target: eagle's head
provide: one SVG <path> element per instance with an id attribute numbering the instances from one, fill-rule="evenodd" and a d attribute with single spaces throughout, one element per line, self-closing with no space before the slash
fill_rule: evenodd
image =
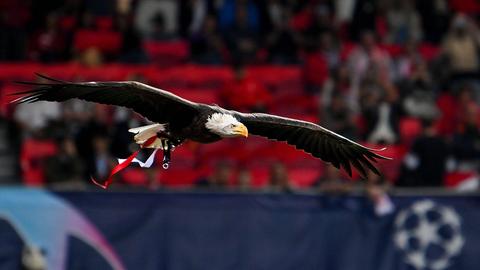
<path id="1" fill-rule="evenodd" d="M 248 130 L 246 126 L 240 122 L 233 116 L 229 114 L 219 113 L 215 113 L 210 115 L 207 120 L 205 124 L 206 128 L 211 132 L 220 136 L 224 138 L 235 137 L 248 137 Z"/>

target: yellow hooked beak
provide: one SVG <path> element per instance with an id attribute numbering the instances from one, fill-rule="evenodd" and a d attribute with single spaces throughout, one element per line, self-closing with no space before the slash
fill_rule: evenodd
<path id="1" fill-rule="evenodd" d="M 233 130 L 236 135 L 242 136 L 247 138 L 248 136 L 248 130 L 246 126 L 244 124 L 240 123 L 240 124 L 236 126 Z"/>

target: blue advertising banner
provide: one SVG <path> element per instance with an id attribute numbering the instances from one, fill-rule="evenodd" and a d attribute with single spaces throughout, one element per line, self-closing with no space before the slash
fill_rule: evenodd
<path id="1" fill-rule="evenodd" d="M 103 269 L 184 270 L 196 269 L 223 270 L 264 270 L 401 270 L 405 269 L 432 270 L 454 269 L 477 270 L 480 266 L 480 196 L 394 197 L 395 211 L 380 217 L 376 215 L 370 202 L 362 196 L 320 196 L 285 194 L 177 193 L 74 192 L 51 192 L 44 190 L 13 188 L 0 189 L 0 269 L 22 269 L 22 265 L 34 264 L 45 265 L 44 269 Z"/>

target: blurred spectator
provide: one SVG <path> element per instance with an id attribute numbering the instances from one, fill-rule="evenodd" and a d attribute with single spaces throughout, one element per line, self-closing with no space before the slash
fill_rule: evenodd
<path id="1" fill-rule="evenodd" d="M 361 33 L 367 31 L 375 31 L 376 26 L 377 10 L 377 5 L 375 4 L 375 0 L 355 0 L 354 3 L 353 15 L 351 23 L 349 26 L 350 34 L 351 39 L 356 40 L 361 40 Z"/>
<path id="2" fill-rule="evenodd" d="M 88 167 L 89 172 L 93 171 L 94 164 L 93 164 L 92 158 L 95 154 L 95 137 L 107 138 L 109 132 L 109 128 L 106 117 L 108 112 L 107 113 L 104 106 L 98 105 L 94 105 L 94 107 L 90 110 L 94 111 L 90 114 L 90 118 L 86 119 L 81 125 L 79 130 L 75 133 L 75 137 L 77 148 L 79 154 L 86 163 Z"/>
<path id="3" fill-rule="evenodd" d="M 405 49 L 407 51 L 401 56 L 397 62 L 397 76 L 400 93 L 402 99 L 402 104 L 403 108 L 408 115 L 421 118 L 429 118 L 436 117 L 438 113 L 435 102 L 436 94 L 435 84 L 431 77 L 427 64 L 418 53 L 415 42 L 408 42 Z"/>
<path id="4" fill-rule="evenodd" d="M 323 85 L 320 98 L 321 106 L 325 108 L 331 105 L 333 95 L 341 95 L 345 98 L 348 105 L 350 111 L 354 112 L 357 104 L 357 96 L 353 93 L 352 88 L 351 79 L 348 68 L 346 64 L 342 63 L 336 68 L 332 70 L 331 75 L 325 82 Z"/>
<path id="5" fill-rule="evenodd" d="M 219 33 L 217 26 L 217 22 L 213 16 L 208 16 L 205 20 L 200 30 L 192 33 L 190 39 L 190 45 L 191 57 L 193 61 L 202 64 L 221 64 L 224 60 L 226 52 L 226 48 L 222 38 Z"/>
<path id="6" fill-rule="evenodd" d="M 251 188 L 251 174 L 248 168 L 242 167 L 244 168 L 240 168 L 237 173 L 237 185 L 240 190 L 250 190 Z"/>
<path id="7" fill-rule="evenodd" d="M 208 177 L 197 180 L 196 185 L 198 187 L 220 188 L 224 188 L 228 187 L 229 184 L 232 176 L 232 167 L 229 163 L 225 162 L 218 162 L 215 166 L 213 173 Z"/>
<path id="8" fill-rule="evenodd" d="M 343 95 L 339 92 L 333 92 L 331 98 L 330 104 L 322 106 L 322 113 L 320 119 L 322 119 L 322 125 L 327 128 L 333 131 L 349 138 L 356 138 L 356 130 L 354 114 L 352 112 L 349 108 Z"/>
<path id="9" fill-rule="evenodd" d="M 329 7 L 323 3 L 317 4 L 319 5 L 308 4 L 305 6 L 306 14 L 310 15 L 310 21 L 306 29 L 302 31 L 303 37 L 303 42 L 305 47 L 308 48 L 317 47 L 320 42 L 321 37 L 326 34 L 332 33 L 334 32 L 332 19 Z"/>
<path id="10" fill-rule="evenodd" d="M 114 157 L 110 154 L 109 149 L 110 141 L 105 135 L 99 134 L 93 138 L 93 155 L 89 157 L 88 164 L 88 174 L 96 179 L 100 181 L 107 178 L 112 168 L 116 165 L 116 161 Z"/>
<path id="11" fill-rule="evenodd" d="M 89 68 L 93 68 L 101 66 L 104 62 L 102 53 L 101 52 L 98 48 L 94 47 L 90 47 L 82 52 L 79 57 L 79 63 Z"/>
<path id="12" fill-rule="evenodd" d="M 173 39 L 176 37 L 174 33 L 167 30 L 165 23 L 165 19 L 163 14 L 159 13 L 154 16 L 153 16 L 151 20 L 152 26 L 152 30 L 149 36 L 149 40 L 150 39 L 158 41 L 164 41 Z"/>
<path id="13" fill-rule="evenodd" d="M 259 30 L 259 15 L 258 8 L 254 1 L 250 0 L 224 0 L 222 5 L 218 11 L 219 17 L 219 23 L 220 27 L 223 31 L 227 31 L 235 25 L 239 26 L 240 25 L 245 28 L 257 31 Z"/>
<path id="14" fill-rule="evenodd" d="M 179 32 L 182 37 L 187 38 L 194 33 L 198 33 L 202 28 L 204 24 L 206 18 L 213 7 L 210 6 L 210 1 L 206 0 L 181 0 L 179 6 L 178 12 L 179 12 L 178 16 L 179 22 L 178 21 L 179 28 Z"/>
<path id="15" fill-rule="evenodd" d="M 51 13 L 46 18 L 45 27 L 39 32 L 36 35 L 33 39 L 33 44 L 29 47 L 31 47 L 30 57 L 37 59 L 43 62 L 51 62 L 55 61 L 64 60 L 67 53 L 67 36 L 60 30 L 59 25 L 58 18 L 57 14 Z"/>
<path id="16" fill-rule="evenodd" d="M 178 28 L 178 1 L 170 0 L 164 0 L 160 1 L 152 0 L 144 0 L 139 2 L 134 16 L 136 29 L 138 29 L 144 37 L 153 38 L 160 38 L 159 33 L 161 33 L 163 38 L 174 36 Z"/>
<path id="17" fill-rule="evenodd" d="M 387 192 L 390 187 L 388 183 L 384 177 L 376 174 L 369 170 L 366 180 L 366 184 L 365 188 L 368 197 L 374 206 L 374 211 L 377 216 L 383 216 L 391 213 L 395 210 L 395 206 L 389 196 Z"/>
<path id="18" fill-rule="evenodd" d="M 339 169 L 335 168 L 331 163 L 325 163 L 324 168 L 324 172 L 322 176 L 316 180 L 314 184 L 318 189 L 321 192 L 329 193 L 334 194 L 345 194 L 351 191 L 353 186 L 351 181 L 342 176 Z"/>
<path id="19" fill-rule="evenodd" d="M 448 4 L 449 0 L 423 0 L 419 1 L 415 1 L 418 12 L 421 16 L 421 24 L 423 28 L 424 40 L 435 44 L 441 41 L 442 38 L 448 27 L 449 13 Z"/>
<path id="20" fill-rule="evenodd" d="M 127 63 L 144 63 L 148 62 L 148 58 L 143 48 L 143 41 L 140 34 L 137 30 L 134 25 L 133 20 L 130 15 L 119 15 L 117 18 L 117 25 L 118 29 L 122 34 L 122 44 L 120 54 L 121 55 L 120 60 Z"/>
<path id="21" fill-rule="evenodd" d="M 259 48 L 259 29 L 249 21 L 251 14 L 248 14 L 252 11 L 246 6 L 239 4 L 235 9 L 235 20 L 225 31 L 225 37 L 233 62 L 253 63 L 256 61 L 257 51 Z M 240 2 L 244 2 L 241 0 L 236 0 Z"/>
<path id="22" fill-rule="evenodd" d="M 352 51 L 347 60 L 352 78 L 352 83 L 357 87 L 363 80 L 369 72 L 374 72 L 373 77 L 383 81 L 390 81 L 391 77 L 391 67 L 390 58 L 388 54 L 380 48 L 376 42 L 376 38 L 374 32 L 363 32 L 360 44 Z"/>
<path id="23" fill-rule="evenodd" d="M 393 0 L 393 4 L 389 9 L 387 14 L 388 30 L 387 42 L 392 43 L 401 44 L 409 40 L 421 40 L 422 36 L 422 31 L 420 21 L 420 17 L 418 13 L 415 8 L 415 1 L 411 0 Z"/>
<path id="24" fill-rule="evenodd" d="M 47 184 L 65 187 L 78 187 L 82 185 L 84 177 L 84 171 L 85 167 L 82 161 L 78 155 L 74 141 L 68 137 L 61 140 L 58 154 L 49 158 L 46 162 L 46 169 L 45 171 Z"/>
<path id="25" fill-rule="evenodd" d="M 292 28 L 290 24 L 290 19 L 291 15 L 289 13 L 286 9 L 281 9 L 277 12 L 281 12 L 281 19 L 273 21 L 273 29 L 268 34 L 266 38 L 266 46 L 268 50 L 269 54 L 269 61 L 273 63 L 280 64 L 294 64 L 298 62 L 297 54 L 298 50 L 298 35 Z"/>
<path id="26" fill-rule="evenodd" d="M 479 57 L 478 48 L 480 44 L 480 33 L 473 21 L 464 15 L 458 14 L 452 21 L 450 29 L 443 43 L 443 51 L 449 62 L 452 74 L 452 78 L 454 81 L 467 80 L 477 80 L 479 68 Z"/>
<path id="27" fill-rule="evenodd" d="M 403 168 L 399 179 L 396 185 L 408 187 L 439 187 L 443 185 L 443 178 L 446 170 L 447 160 L 450 154 L 448 146 L 444 139 L 436 134 L 434 120 L 423 120 L 422 133 L 414 142 L 404 160 Z"/>
<path id="28" fill-rule="evenodd" d="M 293 187 L 291 186 L 288 174 L 286 167 L 282 163 L 278 162 L 274 162 L 270 167 L 269 184 L 268 188 L 271 190 L 278 191 L 291 191 Z"/>
<path id="29" fill-rule="evenodd" d="M 401 114 L 401 109 L 399 105 L 399 99 L 396 87 L 388 82 L 384 81 L 379 81 L 372 85 L 364 84 L 361 90 L 362 115 L 366 124 L 366 138 L 370 143 L 383 144 L 393 144 L 399 140 L 399 129 L 398 127 Z"/>
<path id="30" fill-rule="evenodd" d="M 265 86 L 247 74 L 245 66 L 241 65 L 234 65 L 234 80 L 227 83 L 221 91 L 220 98 L 227 107 L 234 109 L 250 111 L 263 112 L 267 111 L 272 98 Z"/>
<path id="31" fill-rule="evenodd" d="M 30 18 L 31 14 L 29 9 L 30 1 L 22 1 L 9 0 L 5 1 L 1 1 L 0 6 L 0 60 L 7 61 L 16 61 L 25 59 L 25 55 L 27 38 L 27 34 L 26 27 Z"/>
<path id="32" fill-rule="evenodd" d="M 304 88 L 305 92 L 309 94 L 318 94 L 327 80 L 329 73 L 329 69 L 328 62 L 324 55 L 315 47 L 311 48 L 307 48 L 305 52 L 302 73 Z"/>
<path id="33" fill-rule="evenodd" d="M 474 103 L 471 103 L 462 108 L 463 112 L 461 122 L 456 133 L 453 135 L 452 149 L 452 153 L 456 161 L 456 171 L 467 171 L 474 172 L 479 169 L 480 153 L 480 141 L 479 116 L 478 105 Z"/>

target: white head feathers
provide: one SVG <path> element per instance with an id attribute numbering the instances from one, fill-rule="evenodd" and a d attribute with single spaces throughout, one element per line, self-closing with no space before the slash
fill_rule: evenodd
<path id="1" fill-rule="evenodd" d="M 222 137 L 229 137 L 248 136 L 248 132 L 245 126 L 240 122 L 233 116 L 229 114 L 215 113 L 208 117 L 208 118 L 204 126 L 212 132 Z"/>

